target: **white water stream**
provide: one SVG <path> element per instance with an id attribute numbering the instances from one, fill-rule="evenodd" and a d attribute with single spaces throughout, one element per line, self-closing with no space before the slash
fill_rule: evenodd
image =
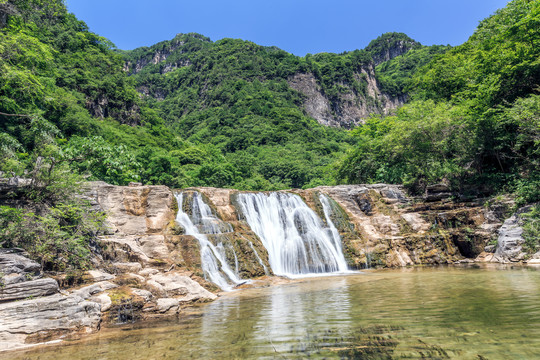
<path id="1" fill-rule="evenodd" d="M 192 213 L 191 217 L 183 211 L 184 193 L 179 193 L 175 194 L 178 204 L 178 212 L 176 220 L 184 229 L 184 234 L 194 236 L 199 242 L 202 268 L 206 278 L 217 285 L 222 289 L 226 291 L 231 291 L 236 285 L 247 282 L 239 278 L 238 273 L 238 266 L 235 253 L 235 272 L 226 261 L 225 248 L 221 242 L 216 246 L 208 239 L 208 235 L 222 234 L 228 232 L 232 232 L 232 227 L 219 219 L 212 213 L 210 207 L 204 202 L 200 193 L 196 192 L 193 195 Z"/>
<path id="2" fill-rule="evenodd" d="M 268 193 L 242 193 L 237 196 L 241 211 L 252 230 L 257 234 L 268 251 L 270 264 L 274 274 L 291 277 L 307 276 L 313 274 L 347 272 L 347 265 L 341 249 L 341 239 L 330 218 L 330 205 L 327 198 L 321 194 L 320 198 L 328 225 L 327 228 L 317 215 L 298 195 L 280 192 Z"/>

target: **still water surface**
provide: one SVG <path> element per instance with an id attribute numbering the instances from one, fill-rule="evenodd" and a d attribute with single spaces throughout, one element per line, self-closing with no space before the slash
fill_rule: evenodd
<path id="1" fill-rule="evenodd" d="M 27 352 L 0 354 L 0 359 L 279 359 L 327 358 L 354 359 L 540 359 L 540 269 L 530 268 L 493 267 L 471 268 L 443 267 L 372 271 L 341 277 L 312 278 L 290 284 L 232 292 L 200 308 L 198 313 L 170 322 L 157 323 L 145 328 L 107 329 L 82 341 L 66 342 L 59 346 L 44 347 Z"/>

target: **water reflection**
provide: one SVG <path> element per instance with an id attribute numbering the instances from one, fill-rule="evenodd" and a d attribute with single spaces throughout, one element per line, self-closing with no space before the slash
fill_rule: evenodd
<path id="1" fill-rule="evenodd" d="M 297 283 L 261 289 L 251 289 L 227 295 L 215 302 L 204 306 L 200 315 L 189 318 L 183 316 L 177 321 L 155 327 L 125 331 L 103 332 L 82 342 L 23 353 L 0 354 L 0 359 L 158 359 L 292 359 L 315 358 L 360 359 L 540 359 L 540 272 L 521 268 L 511 269 L 470 269 L 456 268 L 416 269 L 403 271 L 376 271 L 354 276 L 307 279 Z"/>

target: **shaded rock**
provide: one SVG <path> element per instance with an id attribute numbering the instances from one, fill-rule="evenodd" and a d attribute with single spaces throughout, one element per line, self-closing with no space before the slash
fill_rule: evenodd
<path id="1" fill-rule="evenodd" d="M 368 194 L 366 193 L 361 193 L 354 197 L 355 200 L 360 210 L 366 214 L 367 216 L 372 215 L 372 210 L 373 206 L 370 198 Z"/>
<path id="2" fill-rule="evenodd" d="M 449 198 L 453 195 L 448 186 L 444 184 L 433 184 L 435 185 L 430 185 L 426 187 L 425 193 L 424 196 L 424 200 L 427 202 L 431 202 Z"/>
<path id="3" fill-rule="evenodd" d="M 0 274 L 0 286 L 2 286 L 19 283 L 23 282 L 28 281 L 27 277 L 23 274 L 12 273 L 8 275 L 4 275 Z"/>
<path id="4" fill-rule="evenodd" d="M 28 281 L 6 285 L 0 288 L 0 301 L 6 301 L 30 298 L 31 297 L 37 297 L 55 294 L 59 292 L 59 287 L 57 281 L 51 278 L 43 278 L 45 279 L 40 279 Z"/>
<path id="5" fill-rule="evenodd" d="M 0 249 L 0 272 L 6 275 L 15 273 L 18 274 L 38 274 L 41 268 L 40 265 L 36 262 L 27 258 L 28 255 L 21 249 Z"/>

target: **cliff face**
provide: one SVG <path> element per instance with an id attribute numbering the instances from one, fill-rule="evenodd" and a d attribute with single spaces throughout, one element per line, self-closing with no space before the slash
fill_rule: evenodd
<path id="1" fill-rule="evenodd" d="M 495 247 L 489 245 L 497 239 L 499 229 L 508 215 L 509 204 L 496 202 L 489 207 L 484 206 L 484 200 L 461 202 L 450 200 L 451 193 L 442 185 L 430 187 L 424 198 L 410 198 L 401 186 L 377 184 L 373 185 L 347 185 L 288 191 L 297 194 L 318 214 L 322 222 L 326 221 L 318 198 L 319 194 L 324 194 L 334 201 L 332 220 L 340 232 L 350 268 L 381 267 L 396 267 L 419 264 L 442 264 L 464 262 L 483 259 L 489 252 L 495 252 Z M 192 235 L 186 235 L 175 221 L 178 206 L 170 189 L 163 186 L 145 186 L 123 187 L 94 183 L 94 193 L 101 208 L 109 214 L 110 233 L 101 237 L 105 250 L 104 258 L 113 261 L 112 266 L 119 270 L 129 267 L 145 272 L 150 268 L 160 270 L 171 268 L 188 270 L 194 279 L 211 289 L 212 285 L 203 280 L 198 242 Z M 236 252 L 235 258 L 230 253 L 227 262 L 238 262 L 238 270 L 242 278 L 252 278 L 269 274 L 268 254 L 258 237 L 247 223 L 236 200 L 240 191 L 228 189 L 208 188 L 195 188 L 182 190 L 187 198 L 196 192 L 202 193 L 205 202 L 219 219 L 232 226 L 232 230 L 219 239 Z M 185 200 L 183 211 L 190 214 L 190 202 Z"/>
<path id="2" fill-rule="evenodd" d="M 186 43 L 185 41 L 181 40 L 182 34 L 177 34 L 175 38 L 170 43 L 165 46 L 160 46 L 160 44 L 156 44 L 157 48 L 152 52 L 148 53 L 134 61 L 126 61 L 124 67 L 124 71 L 131 75 L 139 73 L 142 70 L 148 65 L 156 65 L 160 63 L 166 63 L 161 70 L 161 73 L 164 74 L 180 67 L 184 67 L 192 64 L 189 60 L 182 60 L 167 62 L 166 61 L 173 53 L 181 54 L 189 50 L 183 48 Z M 191 36 L 204 41 L 210 41 L 206 38 L 193 34 L 189 34 L 186 36 Z"/>
<path id="3" fill-rule="evenodd" d="M 405 103 L 407 99 L 406 95 L 396 96 L 391 96 L 382 92 L 376 79 L 374 68 L 371 63 L 362 68 L 361 72 L 353 74 L 357 80 L 366 83 L 366 94 L 360 94 L 346 84 L 342 84 L 342 92 L 334 99 L 330 100 L 323 92 L 315 77 L 312 73 L 302 73 L 296 74 L 288 79 L 289 86 L 303 94 L 305 98 L 303 106 L 307 114 L 317 120 L 321 125 L 346 128 L 349 129 L 361 124 L 364 120 L 372 114 L 377 114 L 386 115 L 392 110 L 401 106 Z"/>

